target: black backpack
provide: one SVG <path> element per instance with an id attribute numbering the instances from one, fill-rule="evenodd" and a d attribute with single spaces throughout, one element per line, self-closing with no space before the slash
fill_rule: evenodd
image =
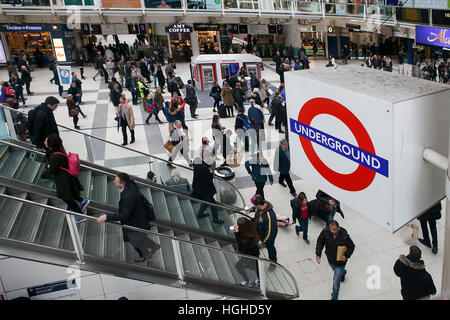
<path id="1" fill-rule="evenodd" d="M 154 211 L 153 206 L 146 198 L 141 192 L 140 194 L 141 202 L 148 217 L 149 221 L 153 222 L 156 218 Z"/>
<path id="2" fill-rule="evenodd" d="M 30 139 L 33 135 L 33 133 L 34 121 L 41 105 L 39 105 L 29 111 L 28 114 L 27 124 L 27 128 L 29 135 Z"/>

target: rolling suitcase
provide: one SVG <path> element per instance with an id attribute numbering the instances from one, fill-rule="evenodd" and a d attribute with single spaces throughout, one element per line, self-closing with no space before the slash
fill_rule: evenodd
<path id="1" fill-rule="evenodd" d="M 184 87 L 184 84 L 181 78 L 179 77 L 175 77 L 175 81 L 177 85 L 180 89 Z"/>
<path id="2" fill-rule="evenodd" d="M 227 118 L 227 110 L 225 105 L 224 104 L 220 104 L 218 108 L 218 113 L 220 118 Z"/>

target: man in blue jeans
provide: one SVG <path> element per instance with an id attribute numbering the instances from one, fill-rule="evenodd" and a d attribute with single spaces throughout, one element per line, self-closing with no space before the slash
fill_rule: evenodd
<path id="1" fill-rule="evenodd" d="M 334 220 L 329 223 L 329 227 L 322 230 L 317 240 L 316 251 L 316 260 L 320 265 L 322 251 L 325 246 L 325 253 L 329 263 L 334 272 L 333 281 L 333 289 L 331 297 L 332 300 L 337 300 L 340 287 L 340 283 L 344 281 L 346 273 L 345 266 L 348 260 L 351 256 L 354 250 L 355 246 L 349 235 L 345 229 L 340 227 L 337 221 Z M 343 253 L 338 261 L 338 250 Z"/>

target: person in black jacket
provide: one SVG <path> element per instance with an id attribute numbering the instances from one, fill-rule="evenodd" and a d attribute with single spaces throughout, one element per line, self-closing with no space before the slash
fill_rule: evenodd
<path id="1" fill-rule="evenodd" d="M 67 204 L 67 210 L 79 213 L 83 213 L 83 210 L 86 208 L 90 201 L 81 197 L 80 192 L 84 190 L 77 176 L 72 175 L 68 170 L 68 158 L 62 143 L 62 141 L 58 134 L 52 134 L 46 138 L 45 143 L 48 150 L 49 161 L 48 166 L 48 174 L 54 176 L 57 197 L 62 200 Z M 75 222 L 80 222 L 87 219 L 76 216 L 75 218 Z"/>
<path id="2" fill-rule="evenodd" d="M 186 93 L 185 97 L 185 101 L 190 107 L 190 113 L 192 118 L 197 119 L 198 115 L 198 114 L 195 113 L 198 105 L 198 99 L 196 95 L 196 91 L 193 85 L 193 83 L 192 79 L 189 79 L 185 87 Z"/>
<path id="3" fill-rule="evenodd" d="M 438 238 L 437 234 L 436 221 L 441 218 L 441 211 L 442 209 L 441 202 L 435 203 L 435 205 L 418 217 L 418 219 L 420 222 L 423 235 L 423 239 L 419 238 L 419 242 L 429 248 L 432 248 L 432 251 L 435 255 L 438 251 Z M 431 244 L 428 229 L 427 223 L 429 224 L 432 238 L 432 246 Z"/>
<path id="4" fill-rule="evenodd" d="M 221 99 L 221 88 L 218 84 L 216 80 L 214 80 L 212 84 L 212 86 L 211 91 L 209 95 L 214 99 L 213 112 L 217 112 L 216 108 L 218 109 Z"/>
<path id="5" fill-rule="evenodd" d="M 216 203 L 214 197 L 216 193 L 216 189 L 213 182 L 213 178 L 214 178 L 212 169 L 200 158 L 196 157 L 194 161 L 194 165 L 193 167 L 194 173 L 192 186 L 193 190 L 192 197 L 214 204 Z M 218 224 L 222 224 L 225 222 L 218 217 L 217 208 L 214 206 L 210 206 L 210 208 L 213 218 L 212 222 Z M 209 216 L 209 214 L 205 212 L 207 206 L 205 203 L 201 203 L 200 207 L 197 214 L 197 218 L 200 219 Z"/>
<path id="6" fill-rule="evenodd" d="M 275 128 L 279 130 L 280 130 L 281 122 L 280 112 L 282 107 L 281 98 L 282 98 L 279 92 L 277 91 L 270 105 L 271 107 L 271 114 L 269 118 L 268 125 L 271 126 L 274 124 L 272 122 L 275 117 Z"/>
<path id="7" fill-rule="evenodd" d="M 231 232 L 234 234 L 238 244 L 238 252 L 244 254 L 256 257 L 259 257 L 260 251 L 260 246 L 262 246 L 257 229 L 252 221 L 244 217 L 240 217 L 232 228 Z M 250 258 L 240 257 L 240 259 L 235 265 L 237 270 L 244 280 L 240 284 L 241 286 L 246 287 L 259 286 L 259 278 L 258 261 Z M 256 280 L 251 281 L 245 269 L 252 270 L 256 275 Z"/>
<path id="8" fill-rule="evenodd" d="M 241 84 L 238 82 L 232 90 L 232 95 L 235 103 L 235 107 L 237 104 L 237 110 L 241 110 L 245 107 L 243 105 L 244 101 L 243 97 L 245 96 L 245 93 L 243 89 L 242 91 Z M 228 105 L 227 107 L 227 111 L 229 111 L 230 114 L 228 115 L 234 117 L 234 112 L 232 107 L 228 110 Z"/>
<path id="9" fill-rule="evenodd" d="M 289 145 L 288 141 L 285 139 L 280 140 L 280 146 L 276 149 L 275 153 L 274 162 L 274 170 L 280 172 L 279 180 L 279 184 L 283 186 L 283 187 L 287 187 L 284 181 L 286 181 L 289 187 L 291 195 L 295 197 L 297 196 L 295 188 L 294 188 L 292 180 L 290 176 L 290 169 L 291 163 Z"/>
<path id="10" fill-rule="evenodd" d="M 118 213 L 102 215 L 97 219 L 97 222 L 102 223 L 106 221 L 120 221 L 121 224 L 143 229 L 150 230 L 150 222 L 149 217 L 143 205 L 143 202 L 140 197 L 143 197 L 134 181 L 131 181 L 127 173 L 118 173 L 114 180 L 114 184 L 120 191 L 119 209 Z M 150 239 L 146 233 L 125 229 L 123 229 L 123 240 L 132 244 L 139 256 L 134 260 L 137 262 L 143 262 L 152 258 L 153 254 L 160 248 L 159 244 Z M 152 248 L 149 253 L 148 248 Z"/>
<path id="11" fill-rule="evenodd" d="M 340 202 L 321 190 L 317 191 L 316 198 L 318 201 L 317 214 L 320 218 L 326 222 L 326 230 L 332 220 L 333 222 L 336 212 L 337 212 L 341 215 L 344 220 L 344 215 L 340 207 Z"/>
<path id="12" fill-rule="evenodd" d="M 84 58 L 82 53 L 80 53 L 78 59 L 78 64 L 80 72 L 80 74 L 83 80 L 87 78 L 84 77 Z"/>
<path id="13" fill-rule="evenodd" d="M 110 90 L 109 97 L 111 102 L 116 109 L 117 110 L 120 103 L 120 98 L 122 94 L 122 90 L 123 92 L 121 85 L 117 82 L 115 78 L 113 78 L 111 83 L 108 86 Z"/>
<path id="14" fill-rule="evenodd" d="M 140 67 L 141 74 L 149 83 L 150 81 L 150 73 L 147 64 L 146 59 L 144 56 L 141 60 L 140 64 L 139 68 Z"/>
<path id="15" fill-rule="evenodd" d="M 44 142 L 47 137 L 52 134 L 59 134 L 58 128 L 55 120 L 53 112 L 57 107 L 59 103 L 58 99 L 52 96 L 46 98 L 45 102 L 40 105 L 36 111 L 32 125 L 32 131 L 30 132 L 31 138 L 31 142 L 39 149 L 44 148 Z"/>
<path id="16" fill-rule="evenodd" d="M 171 93 L 172 98 L 173 96 L 173 94 L 176 93 L 181 97 L 182 96 L 179 89 L 177 84 L 175 80 L 175 75 L 171 75 L 173 76 L 169 79 L 167 86 L 167 90 Z"/>
<path id="17" fill-rule="evenodd" d="M 23 92 L 23 88 L 24 82 L 19 78 L 17 73 L 12 71 L 11 78 L 9 81 L 12 88 L 13 86 L 17 100 L 18 103 L 21 100 L 23 104 L 24 107 L 25 105 L 25 100 Z"/>
<path id="18" fill-rule="evenodd" d="M 250 127 L 249 121 L 247 115 L 245 115 L 245 109 L 239 109 L 236 117 L 235 124 L 235 130 L 237 137 L 238 145 L 241 150 L 243 144 L 244 146 L 245 153 L 249 151 L 249 137 L 247 133 L 247 132 Z"/>
<path id="19" fill-rule="evenodd" d="M 261 241 L 261 246 L 263 245 L 267 248 L 269 259 L 272 261 L 277 262 L 277 252 L 275 246 L 275 241 L 278 231 L 277 218 L 271 203 L 258 196 L 255 200 L 254 203 L 256 211 L 254 216 L 253 221 L 258 231 Z M 270 264 L 269 271 L 273 271 L 277 266 L 274 264 Z"/>
<path id="20" fill-rule="evenodd" d="M 436 293 L 436 289 L 431 276 L 425 269 L 424 261 L 421 258 L 421 250 L 416 246 L 411 246 L 410 249 L 409 255 L 400 255 L 399 259 L 396 262 L 393 269 L 395 273 L 401 279 L 401 293 L 404 300 L 415 300 L 423 298 L 427 298 Z"/>
<path id="21" fill-rule="evenodd" d="M 299 226 L 295 226 L 295 230 L 298 237 L 299 232 L 303 232 L 303 238 L 305 242 L 309 245 L 310 243 L 308 239 L 308 228 L 309 220 L 311 219 L 312 205 L 309 201 L 308 203 L 305 193 L 300 192 L 298 196 L 290 201 L 290 204 L 292 209 L 292 213 L 293 219 L 292 224 L 295 224 L 298 219 L 299 223 Z"/>
<path id="22" fill-rule="evenodd" d="M 337 301 L 340 287 L 340 282 L 344 282 L 347 271 L 345 269 L 346 263 L 353 253 L 355 246 L 349 235 L 345 229 L 340 227 L 337 221 L 334 220 L 329 223 L 329 228 L 324 228 L 317 239 L 316 250 L 316 257 L 317 263 L 321 264 L 321 256 L 323 248 L 325 247 L 325 253 L 329 263 L 334 272 L 333 281 L 333 289 L 331 297 L 332 299 Z M 338 250 L 342 252 L 342 256 L 338 259 Z"/>
<path id="23" fill-rule="evenodd" d="M 22 65 L 21 68 L 20 73 L 21 71 L 21 78 L 24 83 L 25 83 L 27 94 L 28 95 L 30 96 L 34 94 L 30 89 L 30 85 L 32 80 L 30 71 L 28 69 L 25 65 Z"/>

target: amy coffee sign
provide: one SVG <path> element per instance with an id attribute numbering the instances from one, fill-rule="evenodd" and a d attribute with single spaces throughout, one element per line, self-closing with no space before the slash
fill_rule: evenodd
<path id="1" fill-rule="evenodd" d="M 428 45 L 437 46 L 450 49 L 450 29 L 442 28 L 428 27 L 420 26 L 416 26 L 416 42 L 422 44 Z"/>

